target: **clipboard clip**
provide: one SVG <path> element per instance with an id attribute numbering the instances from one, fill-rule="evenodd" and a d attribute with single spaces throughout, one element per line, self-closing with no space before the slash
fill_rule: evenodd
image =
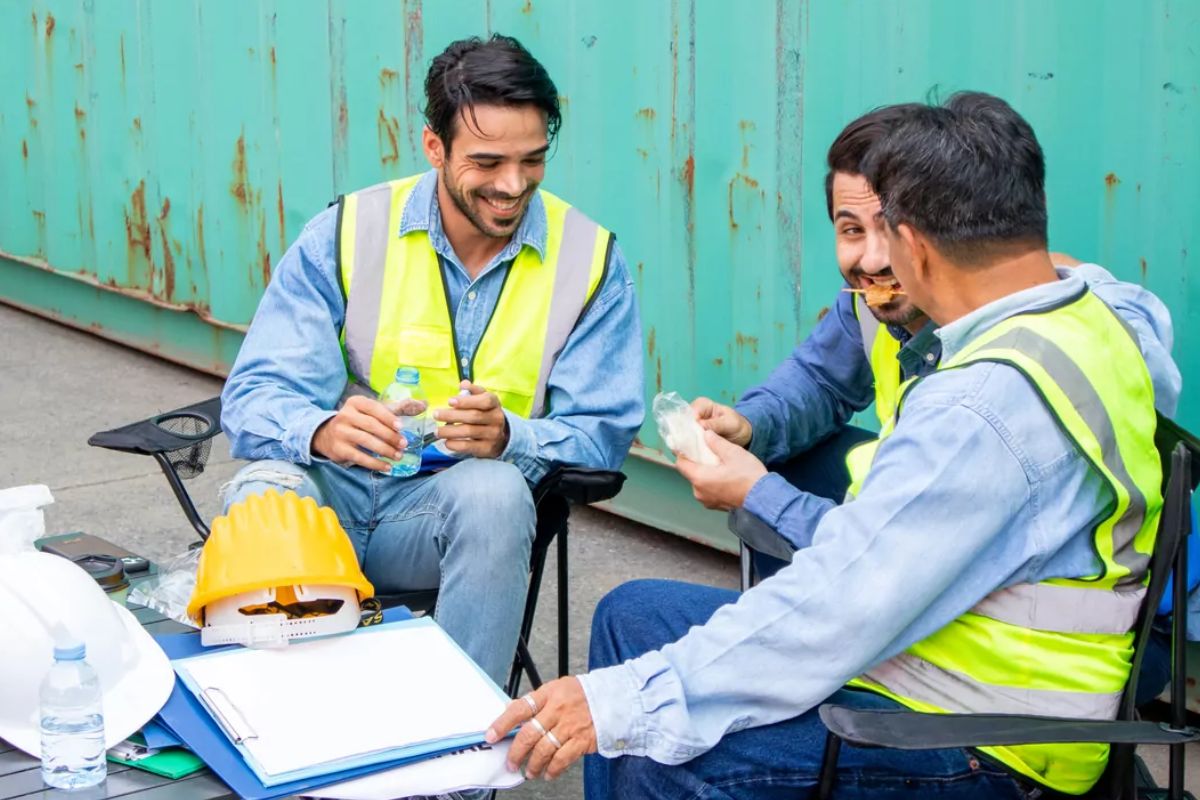
<path id="1" fill-rule="evenodd" d="M 251 739 L 257 739 L 258 735 L 242 714 L 222 690 L 218 687 L 205 687 L 197 695 L 203 705 L 212 715 L 225 734 L 237 745 Z"/>

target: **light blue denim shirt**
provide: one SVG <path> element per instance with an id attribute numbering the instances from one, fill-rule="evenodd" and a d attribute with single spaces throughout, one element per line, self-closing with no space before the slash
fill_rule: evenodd
<path id="1" fill-rule="evenodd" d="M 860 331 L 849 293 L 840 293 L 834 306 L 808 338 L 760 385 L 748 391 L 736 408 L 751 421 L 753 433 L 750 450 L 767 464 L 791 459 L 847 422 L 853 413 L 868 406 L 874 397 L 874 378 L 862 346 Z M 1156 409 L 1171 418 L 1176 410 L 1181 389 L 1181 375 L 1171 356 L 1173 329 L 1168 309 L 1156 296 L 1140 286 L 1116 280 L 1106 269 L 1092 263 L 1057 269 L 1061 278 L 1081 277 L 1097 297 L 1105 302 L 1135 331 L 1154 385 Z M 838 504 L 822 497 L 799 491 L 779 475 L 772 475 L 757 484 L 745 500 L 745 508 L 776 529 L 797 547 L 807 547 L 822 516 Z M 940 339 L 926 354 L 936 364 L 942 355 Z"/>
<path id="2" fill-rule="evenodd" d="M 712 748 L 726 733 L 792 718 L 816 706 L 852 678 L 944 627 L 995 589 L 1020 582 L 1095 574 L 1099 567 L 1091 535 L 1096 509 L 1108 503 L 1111 491 L 1062 433 L 1031 384 L 1011 366 L 981 363 L 928 376 L 910 392 L 894 434 L 882 443 L 858 498 L 821 516 L 810 545 L 798 551 L 790 565 L 746 593 L 675 643 L 619 665 L 581 676 L 596 728 L 599 751 L 604 756 L 639 755 L 664 763 L 682 763 Z M 947 358 L 1000 321 L 1015 314 L 1050 307 L 1084 288 L 1077 272 L 989 304 L 937 331 Z"/>
<path id="3" fill-rule="evenodd" d="M 233 456 L 246 459 L 279 459 L 307 465 L 315 458 L 309 447 L 316 428 L 334 413 L 348 378 L 339 340 L 346 310 L 335 261 L 336 209 L 329 208 L 310 221 L 277 265 L 222 393 L 222 427 L 231 440 Z M 633 283 L 621 250 L 613 245 L 606 275 L 592 303 L 570 336 L 547 380 L 548 414 L 530 421 L 506 411 L 511 437 L 502 458 L 515 464 L 532 484 L 538 482 L 555 463 L 618 469 L 644 416 L 642 344 Z M 531 247 L 543 256 L 547 235 L 546 212 L 539 194 L 534 196 L 510 243 L 472 281 L 443 231 L 437 198 L 437 172 L 430 171 L 417 183 L 405 207 L 398 236 L 424 229 L 441 260 L 459 353 L 468 356 L 476 351 L 498 299 L 509 267 L 522 248 Z"/>

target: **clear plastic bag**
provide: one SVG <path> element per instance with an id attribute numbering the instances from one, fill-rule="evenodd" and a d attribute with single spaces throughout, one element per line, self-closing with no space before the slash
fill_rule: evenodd
<path id="1" fill-rule="evenodd" d="M 45 534 L 45 527 L 42 507 L 54 502 L 50 491 L 46 485 L 29 485 L 0 490 L 0 554 L 12 554 L 37 550 L 34 543 Z"/>
<path id="2" fill-rule="evenodd" d="M 135 584 L 128 597 L 128 602 L 148 607 L 171 619 L 194 628 L 198 627 L 188 615 L 186 610 L 195 585 L 196 574 L 202 548 L 197 547 L 172 558 L 159 566 L 158 574 Z"/>
<path id="3" fill-rule="evenodd" d="M 671 451 L 677 455 L 701 464 L 714 465 L 720 462 L 704 440 L 704 430 L 696 420 L 690 405 L 676 392 L 658 393 L 652 403 L 652 413 L 660 435 Z"/>

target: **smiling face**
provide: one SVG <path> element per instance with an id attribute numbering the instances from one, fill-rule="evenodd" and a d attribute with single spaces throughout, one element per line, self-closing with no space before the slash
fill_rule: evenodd
<path id="1" fill-rule="evenodd" d="M 904 288 L 892 269 L 887 226 L 882 216 L 880 200 L 871 190 L 864 177 L 844 172 L 836 172 L 832 184 L 832 201 L 837 259 L 840 271 L 851 288 L 865 289 L 875 284 L 903 292 Z M 924 325 L 925 316 L 906 294 L 899 294 L 886 304 L 870 308 L 871 313 L 884 324 L 917 329 Z"/>
<path id="2" fill-rule="evenodd" d="M 442 204 L 442 216 L 461 215 L 482 235 L 492 238 L 509 238 L 515 232 L 535 191 L 544 177 L 546 154 L 549 147 L 545 114 L 533 106 L 500 106 L 479 104 L 458 119 L 453 128 L 453 138 L 448 149 L 439 137 L 427 128 L 424 133 L 425 152 L 431 163 L 440 173 L 441 184 L 452 203 L 452 210 Z"/>

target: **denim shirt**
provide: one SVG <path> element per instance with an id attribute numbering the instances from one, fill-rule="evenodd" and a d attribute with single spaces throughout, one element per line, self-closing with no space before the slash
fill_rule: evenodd
<path id="1" fill-rule="evenodd" d="M 866 482 L 854 502 L 831 508 L 819 518 L 808 546 L 798 551 L 790 565 L 745 593 L 676 642 L 625 663 L 580 676 L 596 728 L 599 752 L 604 756 L 639 755 L 667 764 L 682 763 L 712 748 L 727 733 L 789 719 L 810 710 L 852 678 L 941 629 L 994 590 L 1021 582 L 1096 574 L 1100 565 L 1091 541 L 1095 513 L 1110 502 L 1111 490 L 1068 440 L 1027 379 L 1007 364 L 980 363 L 927 376 L 911 390 L 893 434 L 880 445 Z M 995 301 L 936 331 L 946 358 L 1001 321 L 1019 313 L 1049 308 L 1083 289 L 1083 272 L 1068 272 L 1060 281 L 1032 288 Z"/>
<path id="2" fill-rule="evenodd" d="M 764 383 L 748 391 L 736 407 L 751 422 L 753 434 L 749 449 L 765 463 L 781 462 L 798 455 L 845 424 L 853 413 L 867 407 L 874 398 L 874 377 L 863 349 L 861 334 L 849 293 L 840 293 L 833 308 L 785 362 L 775 369 Z M 1168 309 L 1158 298 L 1140 286 L 1119 281 L 1095 263 L 1072 268 L 1058 268 L 1061 279 L 1077 276 L 1135 330 L 1154 385 L 1156 408 L 1168 418 L 1175 413 L 1181 387 L 1181 375 L 1170 355 L 1174 334 Z M 745 500 L 745 508 L 775 528 L 796 547 L 808 546 L 820 518 L 838 503 L 800 491 L 774 473 L 756 485 Z M 903 378 L 932 373 L 942 355 L 942 343 L 932 322 L 910 339 L 906 331 L 889 325 L 888 330 L 903 343 L 899 357 Z"/>
<path id="3" fill-rule="evenodd" d="M 338 338 L 344 322 L 345 303 L 335 261 L 336 209 L 329 208 L 310 221 L 276 267 L 222 393 L 222 427 L 231 440 L 233 456 L 248 459 L 279 459 L 306 465 L 319 458 L 310 451 L 315 428 L 334 415 L 348 376 Z M 613 245 L 606 275 L 592 303 L 572 333 L 548 377 L 546 417 L 528 420 L 506 411 L 510 436 L 502 458 L 518 467 L 531 484 L 541 479 L 556 462 L 617 470 L 621 466 L 644 415 L 642 345 L 633 283 L 621 251 Z M 508 270 L 521 248 L 530 247 L 543 256 L 547 237 L 546 209 L 536 193 L 509 244 L 472 280 L 445 235 L 438 206 L 436 171 L 427 172 L 416 184 L 405 207 L 397 236 L 424 229 L 440 259 L 459 352 L 468 356 L 476 351 L 497 303 Z"/>

